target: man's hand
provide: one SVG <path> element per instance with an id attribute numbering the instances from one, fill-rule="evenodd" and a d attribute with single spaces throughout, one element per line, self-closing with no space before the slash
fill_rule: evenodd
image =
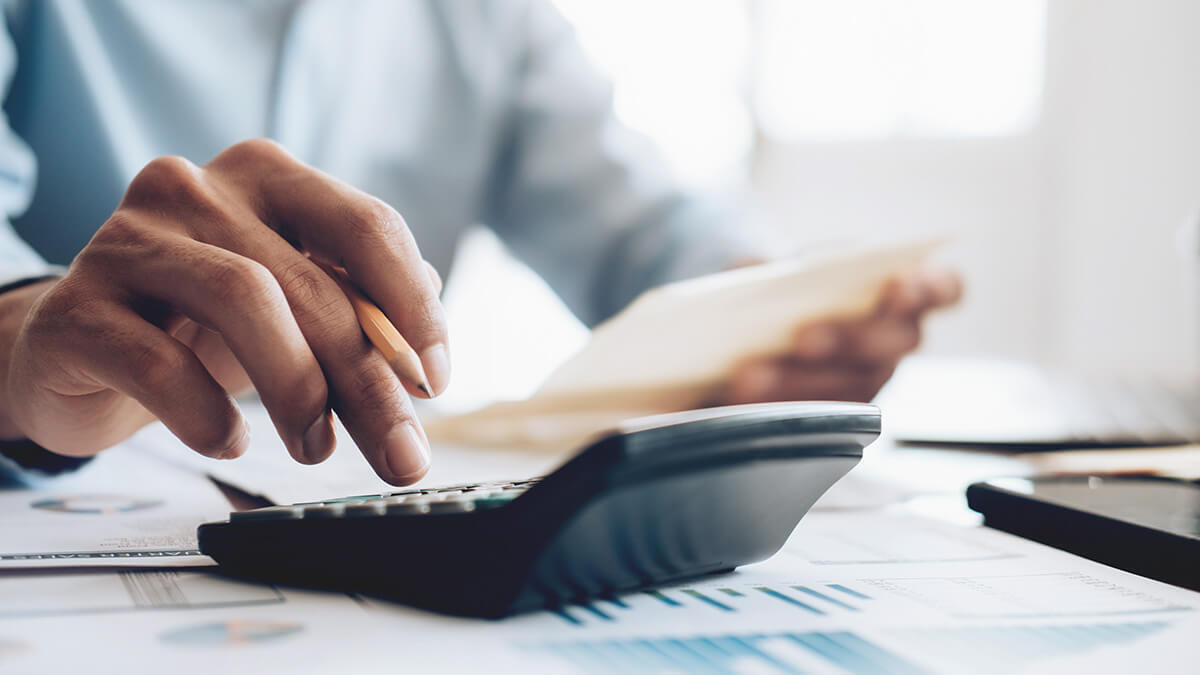
<path id="1" fill-rule="evenodd" d="M 394 485 L 412 483 L 427 472 L 429 447 L 402 384 L 382 356 L 364 338 L 352 308 L 338 286 L 309 257 L 340 267 L 379 305 L 419 355 L 434 393 L 442 392 L 449 378 L 446 326 L 438 295 L 441 281 L 425 261 L 401 216 L 382 202 L 302 164 L 271 141 L 255 140 L 236 144 L 201 168 L 177 156 L 155 159 L 133 180 L 122 202 L 59 281 L 8 299 L 4 316 L 22 313 L 12 305 L 28 297 L 25 320 L 1 322 L 0 347 L 10 346 L 6 386 L 0 406 L 0 429 L 11 429 L 55 452 L 88 457 L 122 440 L 156 417 L 196 452 L 219 459 L 240 456 L 248 447 L 248 428 L 230 395 L 255 386 L 292 457 L 304 463 L 319 463 L 335 449 L 331 409 L 336 411 L 376 472 Z"/>
<path id="2" fill-rule="evenodd" d="M 920 341 L 922 320 L 929 311 L 955 304 L 961 295 L 961 282 L 954 272 L 944 269 L 922 269 L 890 281 L 874 313 L 862 319 L 821 322 L 799 327 L 792 352 L 783 357 L 744 363 L 733 376 L 721 402 L 726 404 L 789 400 L 823 400 L 870 401 L 891 376 L 902 357 L 916 348 Z"/>

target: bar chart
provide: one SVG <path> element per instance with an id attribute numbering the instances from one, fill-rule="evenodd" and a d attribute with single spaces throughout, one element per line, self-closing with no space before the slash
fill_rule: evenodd
<path id="1" fill-rule="evenodd" d="M 741 611 L 760 611 L 775 604 L 774 609 L 795 610 L 799 616 L 823 617 L 845 613 L 862 611 L 873 598 L 866 591 L 844 584 L 830 583 L 799 585 L 782 584 L 737 586 L 693 587 L 646 591 L 632 596 L 611 596 L 588 602 L 569 605 L 551 611 L 565 623 L 576 626 L 583 626 L 593 622 L 616 622 L 622 620 L 622 615 L 635 610 L 640 613 L 661 609 L 689 610 L 695 612 L 735 613 Z M 652 603 L 638 602 L 650 598 Z"/>
<path id="2" fill-rule="evenodd" d="M 667 639 L 645 639 L 555 643 L 544 645 L 541 649 L 586 672 L 617 672 L 666 673 L 691 672 L 722 673 L 760 672 L 771 673 L 798 673 L 813 669 L 828 672 L 832 665 L 851 673 L 886 673 L 900 675 L 923 673 L 927 671 L 852 632 L 833 631 L 710 636 Z"/>
<path id="3" fill-rule="evenodd" d="M 997 626 L 930 628 L 890 631 L 891 641 L 902 641 L 906 653 L 922 655 L 920 662 L 853 631 L 820 631 L 707 635 L 686 637 L 552 642 L 535 647 L 545 655 L 555 657 L 585 672 L 677 673 L 682 672 L 731 673 L 778 673 L 827 672 L 833 668 L 850 673 L 876 673 L 903 674 L 932 672 L 1005 672 L 1041 660 L 1082 653 L 1102 646 L 1132 642 L 1168 627 L 1168 622 L 1134 622 L 1031 626 Z"/>

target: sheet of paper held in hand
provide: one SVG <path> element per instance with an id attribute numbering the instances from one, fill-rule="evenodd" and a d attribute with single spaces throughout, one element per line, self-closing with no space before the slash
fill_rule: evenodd
<path id="1" fill-rule="evenodd" d="M 590 437 L 628 418 L 701 407 L 713 398 L 739 363 L 752 358 L 787 353 L 801 324 L 825 319 L 858 317 L 872 311 L 889 278 L 918 264 L 943 238 L 887 245 L 841 247 L 798 258 L 724 272 L 658 287 L 641 295 L 624 310 L 595 329 L 584 348 L 555 371 L 534 395 L 525 400 L 500 402 L 472 412 L 428 421 L 425 427 L 432 440 L 462 444 L 565 451 L 578 447 Z"/>
<path id="2" fill-rule="evenodd" d="M 52 479 L 35 488 L 17 487 L 0 490 L 0 569 L 25 568 L 119 566 L 182 566 L 213 565 L 213 561 L 197 551 L 196 528 L 199 523 L 226 517 L 230 509 L 222 494 L 206 477 L 170 465 L 151 454 L 120 445 L 105 452 L 77 472 Z"/>

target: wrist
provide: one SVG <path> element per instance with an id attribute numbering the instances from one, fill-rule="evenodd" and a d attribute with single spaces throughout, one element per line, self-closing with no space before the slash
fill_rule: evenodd
<path id="1" fill-rule="evenodd" d="M 12 419 L 8 381 L 13 349 L 27 316 L 34 303 L 58 281 L 57 277 L 21 281 L 6 286 L 7 290 L 0 290 L 0 440 L 23 440 L 24 435 Z"/>

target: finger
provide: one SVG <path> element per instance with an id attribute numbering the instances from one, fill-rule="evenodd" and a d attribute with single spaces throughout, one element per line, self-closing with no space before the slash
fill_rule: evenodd
<path id="1" fill-rule="evenodd" d="M 156 299 L 220 334 L 256 388 L 290 454 L 303 464 L 323 461 L 333 450 L 336 442 L 330 415 L 325 378 L 291 311 L 287 299 L 272 273 L 262 264 L 233 252 L 174 235 L 164 235 L 157 244 L 159 255 L 147 256 L 141 265 L 116 270 L 118 282 L 140 296 Z"/>
<path id="2" fill-rule="evenodd" d="M 894 366 L 882 365 L 863 368 L 840 366 L 817 365 L 781 360 L 768 360 L 749 363 L 739 370 L 731 380 L 727 394 L 728 404 L 797 400 L 832 400 L 865 402 L 871 400 L 892 374 Z"/>
<path id="3" fill-rule="evenodd" d="M 821 364 L 843 364 L 858 367 L 871 367 L 874 362 L 895 362 L 918 347 L 921 339 L 921 325 L 918 317 L 885 315 L 866 319 L 826 322 L 804 326 L 797 331 L 790 360 L 816 365 Z"/>
<path id="4" fill-rule="evenodd" d="M 356 366 L 339 370 L 330 374 L 335 408 L 358 447 L 379 476 L 393 485 L 406 485 L 417 481 L 426 474 L 430 465 L 430 455 L 428 441 L 418 421 L 410 400 L 399 381 L 382 355 L 362 339 L 356 345 L 346 345 Z"/>
<path id="5" fill-rule="evenodd" d="M 886 317 L 858 322 L 848 322 L 842 328 L 841 350 L 831 359 L 840 362 L 858 362 L 863 364 L 897 362 L 905 355 L 917 348 L 921 341 L 921 326 L 919 317 L 910 316 Z"/>
<path id="6" fill-rule="evenodd" d="M 287 305 L 324 376 L 330 405 L 342 420 L 361 451 L 380 477 L 395 484 L 408 484 L 422 477 L 429 467 L 428 447 L 403 387 L 384 357 L 367 340 L 349 301 L 333 279 L 305 254 L 295 249 L 275 232 L 259 223 L 258 226 L 222 227 L 217 235 L 210 233 L 221 246 L 260 263 L 271 273 L 282 292 Z M 402 433 L 398 430 L 407 425 L 413 426 L 415 433 Z"/>
<path id="7" fill-rule="evenodd" d="M 434 394 L 442 392 L 448 382 L 450 370 L 445 319 L 436 288 L 413 237 L 400 215 L 381 201 L 309 167 L 291 157 L 282 148 L 268 141 L 256 141 L 238 144 L 214 160 L 210 165 L 243 176 L 249 168 L 257 190 L 250 202 L 260 205 L 259 217 L 288 239 L 327 263 L 344 268 L 352 280 L 382 309 L 417 353 Z"/>
<path id="8" fill-rule="evenodd" d="M 952 269 L 942 267 L 922 269 L 921 273 L 930 295 L 932 307 L 946 307 L 956 303 L 962 298 L 963 286 L 961 276 Z"/>
<path id="9" fill-rule="evenodd" d="M 919 313 L 925 311 L 928 302 L 926 286 L 915 272 L 908 272 L 892 278 L 887 284 L 881 301 L 878 306 L 877 315 L 886 315 L 901 316 Z"/>
<path id="10" fill-rule="evenodd" d="M 217 384 L 195 355 L 185 346 L 130 310 L 114 304 L 91 318 L 96 322 L 72 348 L 89 364 L 88 375 L 99 382 L 134 399 L 160 420 L 186 445 L 205 456 L 222 459 L 240 456 L 249 446 L 248 426 L 230 395 Z"/>
<path id="11" fill-rule="evenodd" d="M 949 268 L 939 267 L 931 267 L 914 270 L 899 276 L 889 281 L 879 306 L 879 314 L 906 315 L 921 314 L 930 310 L 948 306 L 957 302 L 961 296 L 962 288 L 960 276 Z"/>
<path id="12" fill-rule="evenodd" d="M 843 348 L 843 340 L 842 329 L 838 321 L 825 321 L 802 326 L 797 330 L 794 341 L 793 352 L 795 358 L 812 361 L 820 361 L 832 358 Z"/>
<path id="13" fill-rule="evenodd" d="M 435 292 L 439 297 L 443 289 L 443 281 L 440 274 L 434 266 L 426 260 L 425 265 L 431 281 L 434 284 Z"/>

